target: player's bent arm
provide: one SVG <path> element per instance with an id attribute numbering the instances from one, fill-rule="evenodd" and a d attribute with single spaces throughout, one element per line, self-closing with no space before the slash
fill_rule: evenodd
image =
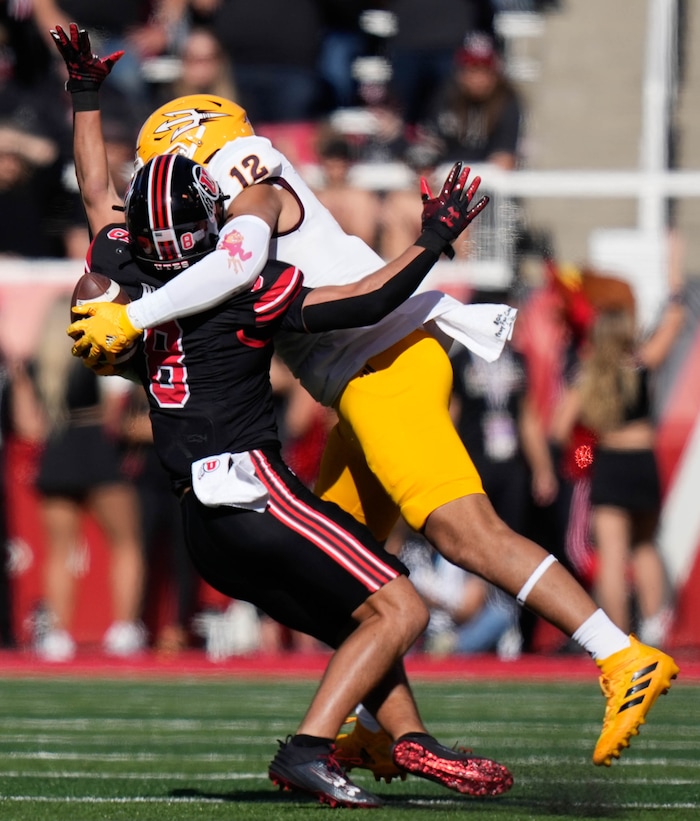
<path id="1" fill-rule="evenodd" d="M 302 307 L 302 318 L 308 332 L 346 328 L 374 324 L 396 308 L 412 294 L 442 253 L 453 254 L 451 245 L 487 205 L 490 199 L 485 195 L 473 206 L 472 202 L 482 180 L 477 176 L 467 185 L 470 169 L 459 162 L 453 165 L 438 196 L 433 196 L 426 182 L 422 180 L 421 186 L 423 199 L 422 232 L 414 244 L 397 259 L 355 283 L 320 288 L 308 294 Z"/>
<path id="2" fill-rule="evenodd" d="M 157 290 L 125 306 L 105 302 L 89 303 L 75 308 L 74 312 L 87 317 L 71 323 L 67 332 L 74 339 L 73 354 L 84 358 L 87 365 L 93 368 L 102 353 L 111 356 L 122 352 L 142 335 L 144 329 L 153 327 L 176 318 L 191 315 L 210 309 L 241 290 L 251 286 L 267 261 L 271 234 L 271 226 L 259 216 L 241 215 L 225 224 L 220 231 L 217 248 L 195 264 Z"/>
<path id="3" fill-rule="evenodd" d="M 283 201 L 281 192 L 263 181 L 258 184 L 250 185 L 238 194 L 228 206 L 226 215 L 228 220 L 246 215 L 257 216 L 269 225 L 271 231 L 278 229 L 278 224 L 283 208 Z"/>
<path id="4" fill-rule="evenodd" d="M 148 328 L 176 318 L 193 314 L 213 307 L 254 282 L 268 258 L 270 240 L 281 210 L 280 199 L 276 191 L 267 185 L 254 185 L 241 192 L 228 209 L 226 223 L 220 232 L 220 239 L 216 250 L 154 292 L 128 305 L 128 317 L 136 328 Z"/>
<path id="5" fill-rule="evenodd" d="M 141 329 L 150 328 L 179 317 L 191 315 L 210 309 L 253 283 L 267 261 L 271 228 L 261 217 L 245 215 L 228 222 L 220 231 L 217 248 L 202 259 L 157 290 L 129 303 L 126 313 L 134 328 Z"/>
<path id="6" fill-rule="evenodd" d="M 356 282 L 341 286 L 324 286 L 312 290 L 307 294 L 302 307 L 302 318 L 308 332 L 317 332 L 370 325 L 379 321 L 412 295 L 440 256 L 435 251 L 416 246 L 412 246 L 395 260 Z"/>

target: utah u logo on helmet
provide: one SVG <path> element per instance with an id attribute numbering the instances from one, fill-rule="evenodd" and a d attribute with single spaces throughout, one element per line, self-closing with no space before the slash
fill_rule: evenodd
<path id="1" fill-rule="evenodd" d="M 228 142 L 241 137 L 252 136 L 254 132 L 244 109 L 232 101 L 213 95 L 197 94 L 177 98 L 162 106 L 150 115 L 141 128 L 137 141 L 136 167 L 140 168 L 156 155 L 167 154 L 182 155 L 202 164 L 208 163 L 219 149 Z"/>
<path id="2" fill-rule="evenodd" d="M 217 211 L 217 207 L 222 201 L 222 195 L 218 185 L 203 166 L 199 165 L 193 165 L 192 172 L 195 186 L 197 187 L 200 201 L 207 211 L 211 219 L 218 221 L 221 215 Z"/>

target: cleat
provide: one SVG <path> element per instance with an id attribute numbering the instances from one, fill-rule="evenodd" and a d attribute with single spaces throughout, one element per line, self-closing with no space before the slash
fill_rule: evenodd
<path id="1" fill-rule="evenodd" d="M 404 736 L 393 745 L 392 756 L 395 764 L 409 773 L 433 781 L 462 794 L 478 797 L 501 795 L 513 786 L 513 777 L 506 767 L 492 760 L 474 755 L 470 751 L 449 749 L 430 736 L 417 734 L 413 736 Z"/>
<path id="2" fill-rule="evenodd" d="M 659 650 L 641 643 L 635 636 L 630 635 L 631 646 L 596 662 L 601 670 L 600 683 L 601 689 L 607 701 L 602 730 L 593 754 L 593 764 L 610 766 L 613 758 L 619 758 L 622 750 L 629 747 L 631 737 L 638 735 L 640 726 L 645 723 L 647 714 L 659 696 L 668 692 L 672 680 L 678 676 L 679 668 L 671 657 Z"/>
<path id="3" fill-rule="evenodd" d="M 344 724 L 355 724 L 349 732 L 338 734 L 335 743 L 335 757 L 347 772 L 355 768 L 369 769 L 378 783 L 382 778 L 388 785 L 395 778 L 406 779 L 406 773 L 397 767 L 392 759 L 391 747 L 393 742 L 388 733 L 382 729 L 375 732 L 366 728 L 355 716 L 350 716 Z"/>
<path id="4" fill-rule="evenodd" d="M 321 804 L 327 804 L 333 807 L 350 807 L 375 808 L 382 805 L 381 799 L 352 782 L 335 758 L 333 746 L 309 748 L 297 747 L 290 743 L 291 735 L 286 742 L 279 741 L 279 749 L 269 768 L 268 775 L 273 784 L 284 790 L 302 792 L 317 798 Z"/>

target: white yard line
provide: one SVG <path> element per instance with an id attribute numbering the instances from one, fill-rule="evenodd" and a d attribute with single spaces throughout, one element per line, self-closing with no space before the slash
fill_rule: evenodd
<path id="1" fill-rule="evenodd" d="M 48 779 L 56 779 L 60 778 L 73 779 L 143 781 L 226 781 L 267 780 L 267 772 L 252 773 L 210 772 L 203 773 L 181 772 L 164 772 L 154 773 L 132 772 L 106 772 L 98 773 L 87 771 L 42 771 L 14 770 L 0 773 L 0 777 L 11 779 L 33 778 Z M 681 778 L 617 778 L 605 774 L 588 782 L 608 785 L 641 786 L 648 785 L 669 786 L 697 785 L 697 777 Z M 554 778 L 546 777 L 547 784 L 580 785 L 580 779 Z M 542 779 L 535 777 L 518 776 L 517 785 L 541 783 Z"/>
<path id="2" fill-rule="evenodd" d="M 85 796 L 81 797 L 12 796 L 0 798 L 0 806 L 4 803 L 96 804 L 108 805 L 113 804 L 198 804 L 225 803 L 229 799 L 214 797 L 114 797 L 110 798 Z M 586 808 L 593 806 L 597 809 L 624 810 L 635 809 L 644 810 L 700 809 L 700 802 L 665 802 L 661 803 L 647 802 L 623 802 L 605 803 L 571 802 L 567 806 L 571 808 L 577 807 Z M 408 799 L 387 803 L 386 807 L 405 805 L 411 806 L 452 807 L 464 808 L 466 801 L 458 799 L 429 799 Z M 528 799 L 528 807 L 536 806 L 549 807 L 549 802 L 539 802 Z"/>

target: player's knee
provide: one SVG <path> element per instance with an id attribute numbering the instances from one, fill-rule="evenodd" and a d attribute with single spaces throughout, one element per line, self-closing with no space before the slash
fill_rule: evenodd
<path id="1" fill-rule="evenodd" d="M 494 545 L 504 546 L 515 534 L 496 513 L 487 497 L 482 494 L 472 494 L 453 501 L 433 512 L 426 523 L 425 534 L 428 539 L 444 557 L 453 563 L 474 573 L 483 574 L 494 560 Z"/>
<path id="2" fill-rule="evenodd" d="M 404 576 L 400 576 L 382 588 L 382 595 L 377 602 L 380 615 L 391 621 L 393 630 L 402 635 L 406 644 L 406 650 L 423 633 L 427 626 L 429 619 L 429 610 L 411 582 Z"/>

